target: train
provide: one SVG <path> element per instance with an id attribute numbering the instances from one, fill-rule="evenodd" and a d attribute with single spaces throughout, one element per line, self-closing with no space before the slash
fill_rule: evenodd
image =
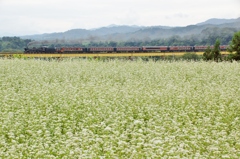
<path id="1" fill-rule="evenodd" d="M 35 54 L 52 54 L 56 53 L 63 54 L 75 53 L 73 54 L 80 53 L 119 53 L 130 52 L 134 53 L 149 52 L 201 52 L 205 51 L 208 47 L 209 46 L 151 46 L 131 47 L 88 47 L 90 48 L 82 47 L 62 47 L 56 48 L 58 47 L 52 48 L 50 48 L 46 46 L 41 46 L 43 47 L 39 47 L 27 48 L 29 47 L 24 48 L 24 53 Z M 222 51 L 226 51 L 229 46 L 227 45 L 220 45 L 219 49 Z M 211 50 L 214 46 L 210 46 Z"/>

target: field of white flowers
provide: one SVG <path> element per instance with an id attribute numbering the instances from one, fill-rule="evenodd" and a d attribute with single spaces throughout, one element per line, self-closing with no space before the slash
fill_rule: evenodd
<path id="1" fill-rule="evenodd" d="M 170 158 L 240 158 L 240 63 L 175 62 L 111 61 L 107 62 L 83 60 L 75 61 L 64 61 L 58 62 L 54 61 L 26 60 L 0 60 L 0 158 Z"/>

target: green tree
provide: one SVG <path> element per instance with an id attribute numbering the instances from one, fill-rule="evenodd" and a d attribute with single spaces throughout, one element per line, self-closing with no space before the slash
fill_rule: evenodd
<path id="1" fill-rule="evenodd" d="M 220 60 L 222 60 L 221 54 L 220 51 L 220 42 L 218 38 L 216 41 L 213 49 L 212 52 L 213 59 L 217 62 Z"/>
<path id="2" fill-rule="evenodd" d="M 236 32 L 233 37 L 229 48 L 228 47 L 228 51 L 232 54 L 230 54 L 231 60 L 240 60 L 240 31 L 238 32 Z"/>
<path id="3" fill-rule="evenodd" d="M 213 58 L 212 51 L 209 45 L 203 54 L 203 59 L 206 61 L 212 60 Z"/>
<path id="4" fill-rule="evenodd" d="M 216 61 L 217 62 L 220 60 L 222 60 L 222 57 L 220 51 L 220 42 L 218 38 L 216 41 L 213 49 L 209 48 L 211 47 L 209 45 L 208 47 L 205 51 L 203 55 L 203 59 L 207 61 L 212 60 Z"/>

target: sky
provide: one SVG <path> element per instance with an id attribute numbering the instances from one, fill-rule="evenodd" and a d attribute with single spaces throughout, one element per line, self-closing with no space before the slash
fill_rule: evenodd
<path id="1" fill-rule="evenodd" d="M 159 26 L 157 25 L 168 26 L 185 26 L 194 24 L 205 21 L 211 18 L 233 19 L 240 17 L 240 0 L 0 0 L 0 37 L 5 36 L 16 36 L 37 34 L 59 32 L 63 32 L 71 29 L 75 29 L 79 28 L 84 29 L 90 29 L 97 28 L 114 24 L 119 25 Z"/>

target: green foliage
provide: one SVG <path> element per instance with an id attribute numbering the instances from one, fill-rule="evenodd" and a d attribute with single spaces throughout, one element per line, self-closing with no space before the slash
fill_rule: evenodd
<path id="1" fill-rule="evenodd" d="M 200 57 L 195 53 L 185 53 L 181 58 L 184 60 L 192 60 L 196 61 L 200 59 Z"/>
<path id="2" fill-rule="evenodd" d="M 232 60 L 239 61 L 240 60 L 240 56 L 239 56 L 236 54 L 230 53 L 230 54 L 226 56 L 225 60 L 228 61 L 234 61 Z"/>
<path id="3" fill-rule="evenodd" d="M 212 54 L 214 61 L 218 62 L 218 61 L 222 59 L 221 57 L 220 48 L 220 43 L 219 39 L 217 39 L 214 46 L 213 51 L 212 49 Z"/>
<path id="4" fill-rule="evenodd" d="M 221 60 L 222 60 L 221 54 L 220 51 L 220 43 L 219 39 L 217 39 L 213 48 L 212 50 L 209 45 L 208 47 L 205 51 L 203 55 L 203 59 L 206 61 L 213 60 L 217 62 Z"/>
<path id="5" fill-rule="evenodd" d="M 213 59 L 212 51 L 211 50 L 210 46 L 208 46 L 203 55 L 203 60 L 208 61 Z"/>
<path id="6" fill-rule="evenodd" d="M 236 32 L 233 37 L 230 45 L 230 48 L 228 48 L 228 51 L 231 53 L 229 57 L 230 60 L 240 60 L 240 31 L 238 32 Z"/>
<path id="7" fill-rule="evenodd" d="M 24 58 L 22 54 L 15 54 L 14 53 L 13 58 L 15 58 L 19 59 Z"/>
<path id="8" fill-rule="evenodd" d="M 18 37 L 2 37 L 0 40 L 0 52 L 23 52 L 24 48 L 24 46 L 25 48 L 30 41 L 31 43 L 31 40 L 29 39 L 21 39 Z"/>

